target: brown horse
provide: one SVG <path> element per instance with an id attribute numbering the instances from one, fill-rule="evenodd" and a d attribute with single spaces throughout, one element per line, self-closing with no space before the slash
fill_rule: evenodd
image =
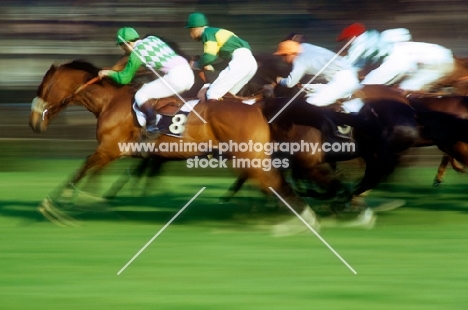
<path id="1" fill-rule="evenodd" d="M 382 99 L 389 99 L 398 101 L 408 104 L 413 101 L 415 109 L 432 110 L 452 114 L 458 117 L 464 118 L 468 118 L 468 106 L 465 99 L 461 96 L 448 95 L 447 91 L 457 94 L 468 94 L 468 59 L 456 58 L 456 64 L 455 69 L 452 75 L 441 80 L 434 88 L 434 93 L 429 94 L 425 93 L 409 93 L 401 91 L 396 88 L 382 85 L 366 85 L 361 89 L 355 92 L 353 97 L 362 99 L 366 102 Z M 261 61 L 263 65 L 259 67 L 258 72 L 249 85 L 247 92 L 257 91 L 263 84 L 269 84 L 275 80 L 276 76 L 286 76 L 291 68 L 285 66 L 276 58 L 271 56 L 265 58 Z M 460 166 L 455 159 L 457 159 L 465 165 L 468 161 L 465 154 L 468 148 L 463 142 L 458 142 L 453 145 L 447 145 L 439 141 L 439 148 L 448 154 L 453 154 L 453 157 L 445 154 L 442 158 L 438 171 L 433 184 L 436 185 L 440 184 L 447 165 L 450 162 L 456 171 L 463 171 L 463 167 Z M 298 141 L 302 135 L 307 136 L 307 132 L 315 129 L 295 124 L 291 129 L 291 139 Z M 277 87 L 276 92 L 278 96 L 292 97 L 299 89 L 286 89 Z M 297 158 L 300 166 L 308 167 L 313 161 L 310 160 L 310 155 L 303 155 L 304 159 L 299 154 Z M 422 139 L 416 142 L 414 146 L 426 146 L 433 145 L 435 142 Z M 439 98 L 442 93 L 448 98 Z M 333 175 L 329 173 L 325 175 L 329 178 Z"/>
<path id="2" fill-rule="evenodd" d="M 374 187 L 382 178 L 391 173 L 396 164 L 399 153 L 414 145 L 419 137 L 413 109 L 408 106 L 407 99 L 403 97 L 402 93 L 392 88 L 377 86 L 369 86 L 359 91 L 359 96 L 367 98 L 368 106 L 360 115 L 350 115 L 335 112 L 328 108 L 321 108 L 310 105 L 300 98 L 288 103 L 289 96 L 266 101 L 264 112 L 270 120 L 274 115 L 279 115 L 270 125 L 274 141 L 293 143 L 306 141 L 322 146 L 324 142 L 350 144 L 356 145 L 356 151 L 334 152 L 309 152 L 302 150 L 291 155 L 293 181 L 311 181 L 320 186 L 320 193 L 314 189 L 301 190 L 301 195 L 323 199 L 335 198 L 331 205 L 332 209 L 339 209 L 354 196 Z M 341 182 L 340 178 L 327 163 L 331 163 L 353 159 L 359 157 L 363 158 L 366 163 L 365 175 L 358 184 L 351 190 Z M 352 125 L 354 131 L 353 140 L 344 140 L 335 137 L 332 133 L 338 124 Z M 228 199 L 240 189 L 244 180 L 239 178 L 231 187 L 231 193 L 223 198 Z M 381 98 L 373 101 L 372 98 Z M 286 106 L 285 110 L 281 109 Z"/>
<path id="3" fill-rule="evenodd" d="M 433 97 L 409 96 L 408 98 L 411 106 L 420 111 L 437 111 L 447 113 L 463 119 L 468 119 L 468 97 L 464 96 L 455 96 Z M 459 164 L 466 166 L 468 165 L 468 143 L 461 141 L 455 141 L 448 139 L 445 141 L 438 141 L 437 145 L 441 151 L 445 153 L 442 159 L 433 182 L 434 187 L 442 184 L 442 179 L 446 171 L 447 166 L 450 162 L 454 170 L 460 172 L 464 172 L 464 167 Z M 433 145 L 434 141 L 429 141 L 428 145 Z"/>
<path id="4" fill-rule="evenodd" d="M 389 136 L 381 138 L 380 142 L 392 140 L 390 157 L 385 159 L 388 163 L 386 171 L 381 170 L 383 157 L 376 159 L 369 155 L 370 149 L 361 148 L 362 152 L 350 152 L 336 156 L 324 153 L 296 152 L 291 159 L 293 166 L 293 180 L 301 180 L 312 181 L 320 186 L 325 192 L 320 193 L 309 189 L 304 195 L 319 198 L 336 198 L 335 204 L 342 205 L 342 202 L 347 202 L 351 197 L 375 186 L 381 178 L 391 172 L 395 161 L 392 157 L 414 144 L 415 130 L 414 124 L 409 126 L 403 123 L 397 124 L 390 122 L 384 123 Z M 270 124 L 273 138 L 277 141 L 293 143 L 300 141 L 306 141 L 320 144 L 328 140 L 327 134 L 334 129 L 330 128 L 323 130 L 321 122 L 323 115 L 328 114 L 328 109 L 312 109 L 310 105 L 306 104 L 301 107 L 294 105 L 290 107 L 294 112 L 288 111 L 281 113 L 281 117 Z M 266 84 L 270 84 L 279 76 L 286 76 L 290 69 L 275 57 L 269 56 L 261 59 L 261 64 L 256 74 L 246 87 L 244 95 L 258 91 Z M 343 184 L 330 166 L 323 164 L 352 159 L 362 156 L 367 160 L 367 167 L 363 179 L 351 192 Z M 404 93 L 393 88 L 377 85 L 368 85 L 354 93 L 354 97 L 363 99 L 368 102 L 378 99 L 392 101 L 392 105 L 397 102 L 408 104 L 408 100 L 404 97 Z M 274 91 L 274 96 L 287 99 L 279 103 L 280 108 L 301 89 L 297 88 L 288 89 L 277 85 Z M 224 199 L 228 199 L 244 184 L 241 178 L 231 188 L 231 193 Z M 314 124 L 306 119 L 298 121 L 297 117 L 302 114 L 313 115 L 309 118 L 315 118 L 319 120 Z M 388 114 L 393 114 L 389 105 L 386 109 L 380 110 L 383 115 L 388 108 Z M 276 112 L 274 107 L 272 112 L 266 111 L 267 115 L 273 116 Z M 384 130 L 381 126 L 375 130 Z M 286 127 L 283 122 L 290 122 Z M 365 141 L 359 144 L 370 144 Z M 380 150 L 382 157 L 384 150 Z"/>
<path id="5" fill-rule="evenodd" d="M 122 156 L 140 156 L 141 154 L 122 151 L 119 147 L 119 143 L 137 142 L 141 140 L 141 130 L 136 121 L 132 108 L 134 90 L 129 86 L 117 86 L 105 80 L 83 87 L 87 82 L 96 77 L 99 69 L 86 62 L 75 61 L 59 66 L 51 66 L 45 75 L 37 91 L 37 97 L 33 100 L 30 118 L 30 125 L 35 132 L 45 132 L 51 119 L 70 104 L 81 104 L 98 118 L 96 135 L 98 146 L 94 153 L 88 157 L 84 164 L 71 179 L 53 195 L 43 201 L 42 208 L 50 207 L 54 199 L 61 196 L 62 192 L 80 181 L 85 175 L 97 173 L 111 162 Z M 232 141 L 238 145 L 251 142 L 267 145 L 271 140 L 269 126 L 259 106 L 242 104 L 238 99 L 228 99 L 220 101 L 210 101 L 198 104 L 195 108 L 196 113 L 189 113 L 185 126 L 186 130 L 182 138 L 163 135 L 154 142 L 155 150 L 149 154 L 163 158 L 180 159 L 206 154 L 206 150 L 194 148 L 187 150 L 168 150 L 159 146 L 174 144 L 180 145 L 186 143 L 206 144 L 211 142 L 213 146 Z M 263 169 L 257 165 L 247 165 L 237 169 L 239 174 L 256 182 L 262 191 L 271 194 L 271 189 L 277 192 L 294 209 L 308 215 L 311 226 L 316 224 L 314 214 L 304 201 L 298 197 L 286 183 L 277 169 Z M 272 160 L 266 152 L 255 148 L 246 149 L 228 149 L 227 156 L 250 161 L 263 162 Z"/>
<path id="6" fill-rule="evenodd" d="M 468 95 L 468 58 L 455 57 L 455 66 L 452 74 L 441 79 L 432 87 L 432 92 L 441 94 L 450 95 L 455 95 L 464 96 Z"/>

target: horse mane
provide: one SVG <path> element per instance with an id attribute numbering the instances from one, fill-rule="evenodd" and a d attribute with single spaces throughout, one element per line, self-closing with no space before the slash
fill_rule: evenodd
<path id="1" fill-rule="evenodd" d="M 62 65 L 61 67 L 66 68 L 80 70 L 87 72 L 93 76 L 97 76 L 99 71 L 102 69 L 98 68 L 89 62 L 84 60 L 73 60 L 73 61 Z"/>
<path id="2" fill-rule="evenodd" d="M 43 91 L 44 85 L 44 81 L 47 81 L 50 77 L 56 73 L 59 68 L 63 68 L 77 70 L 82 70 L 90 75 L 89 79 L 93 78 L 98 76 L 98 73 L 101 69 L 87 61 L 79 59 L 60 65 L 53 64 L 48 70 L 45 75 L 41 83 L 38 87 L 36 94 L 38 97 Z"/>

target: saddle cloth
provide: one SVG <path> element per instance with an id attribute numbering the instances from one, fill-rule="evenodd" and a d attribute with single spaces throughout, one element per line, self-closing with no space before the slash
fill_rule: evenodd
<path id="1" fill-rule="evenodd" d="M 195 100 L 190 100 L 185 102 L 176 113 L 172 115 L 168 114 L 163 114 L 157 113 L 157 124 L 160 131 L 164 134 L 176 137 L 181 137 L 184 131 L 177 131 L 171 130 L 170 126 L 174 124 L 178 124 L 181 120 L 185 120 L 189 112 L 199 103 L 198 99 Z M 146 125 L 146 118 L 144 114 L 140 109 L 136 103 L 134 103 L 133 108 L 138 122 L 140 126 L 145 127 Z"/>

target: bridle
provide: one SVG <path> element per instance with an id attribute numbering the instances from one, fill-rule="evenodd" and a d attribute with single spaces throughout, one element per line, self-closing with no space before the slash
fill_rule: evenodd
<path id="1" fill-rule="evenodd" d="M 46 113 L 50 110 L 46 107 L 49 105 L 48 102 L 39 97 L 35 97 L 33 101 L 32 106 L 32 110 L 42 115 L 42 121 L 46 120 L 45 119 L 45 117 Z M 93 78 L 87 82 L 81 85 L 70 95 L 63 98 L 60 104 L 60 106 L 64 105 L 68 100 L 88 86 L 93 84 L 101 80 L 102 79 L 98 76 Z"/>

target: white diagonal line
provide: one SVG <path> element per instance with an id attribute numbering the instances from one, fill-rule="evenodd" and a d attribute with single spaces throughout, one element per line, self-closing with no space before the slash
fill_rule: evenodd
<path id="1" fill-rule="evenodd" d="M 128 44 L 119 34 L 119 39 L 133 52 L 134 52 L 145 65 L 145 66 L 161 79 L 177 97 L 181 100 L 186 104 L 187 103 L 172 87 L 172 86 L 167 83 L 164 78 L 160 76 L 160 75 L 152 66 L 148 65 L 146 61 L 143 56 L 142 56 L 133 49 L 130 44 Z M 202 116 L 199 115 L 191 106 L 187 104 L 191 110 L 193 112 L 194 112 L 201 121 L 206 124 L 207 123 Z"/>
<path id="2" fill-rule="evenodd" d="M 306 222 L 289 204 L 271 187 L 268 188 L 288 207 L 305 225 L 323 242 L 340 260 L 355 274 L 358 274 L 332 247 Z"/>
<path id="3" fill-rule="evenodd" d="M 139 250 L 133 257 L 116 275 L 120 275 L 137 257 L 155 240 L 177 217 L 179 215 L 184 211 L 184 209 L 188 207 L 197 197 L 202 191 L 206 189 L 206 187 L 203 187 L 182 209 L 174 215 L 168 223 L 158 231 L 158 233 Z"/>
<path id="4" fill-rule="evenodd" d="M 329 66 L 339 55 L 345 49 L 356 39 L 355 35 L 350 41 L 341 48 L 339 52 L 334 55 L 331 60 L 326 63 L 311 79 L 308 83 L 303 86 L 283 107 L 280 111 L 269 120 L 268 123 L 271 123 L 282 111 L 288 107 L 291 102 L 299 96 L 299 94 L 305 90 L 307 84 L 309 84 L 312 82 Z"/>

